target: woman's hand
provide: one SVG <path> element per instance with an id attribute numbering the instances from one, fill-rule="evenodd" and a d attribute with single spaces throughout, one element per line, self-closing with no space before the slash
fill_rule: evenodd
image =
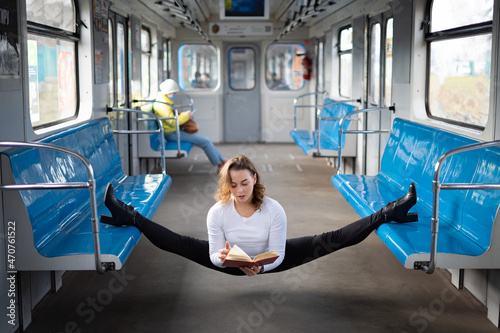
<path id="1" fill-rule="evenodd" d="M 241 270 L 248 276 L 254 276 L 260 273 L 262 266 L 253 266 L 251 267 L 240 267 Z"/>
<path id="2" fill-rule="evenodd" d="M 191 119 L 193 118 L 193 112 L 191 111 L 185 111 L 188 115 L 190 120 Z"/>
<path id="3" fill-rule="evenodd" d="M 228 241 L 226 241 L 225 246 L 226 247 L 218 251 L 219 254 L 219 258 L 222 262 L 226 259 L 227 255 L 231 249 L 230 244 Z"/>

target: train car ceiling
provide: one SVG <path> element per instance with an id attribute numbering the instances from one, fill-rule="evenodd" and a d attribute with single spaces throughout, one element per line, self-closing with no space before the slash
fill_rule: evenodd
<path id="1" fill-rule="evenodd" d="M 194 0 L 144 0 L 145 5 L 157 12 L 176 27 L 184 27 L 196 31 L 202 39 L 209 41 L 208 37 L 205 31 L 209 22 L 237 20 L 262 20 L 275 22 L 279 24 L 282 30 L 278 35 L 277 39 L 283 38 L 299 27 L 312 25 L 354 1 L 355 0 L 337 0 L 333 1 L 317 0 L 264 0 L 256 1 L 250 5 L 242 1 L 210 0 L 206 1 Z M 223 7 L 225 3 L 229 4 L 230 8 Z"/>

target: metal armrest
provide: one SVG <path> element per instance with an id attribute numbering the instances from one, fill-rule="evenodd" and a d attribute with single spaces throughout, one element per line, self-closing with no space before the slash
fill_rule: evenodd
<path id="1" fill-rule="evenodd" d="M 500 189 L 500 184 L 472 183 L 440 183 L 439 179 L 441 168 L 445 160 L 451 156 L 460 153 L 495 146 L 500 146 L 500 140 L 492 141 L 473 144 L 453 149 L 445 153 L 439 158 L 434 167 L 434 176 L 432 185 L 433 195 L 431 227 L 431 231 L 432 235 L 431 240 L 431 246 L 430 261 L 424 262 L 415 262 L 415 269 L 420 269 L 429 274 L 433 273 L 436 267 L 437 242 L 437 238 L 439 226 L 439 198 L 440 190 L 486 189 Z"/>
<path id="2" fill-rule="evenodd" d="M 85 157 L 78 153 L 69 149 L 51 144 L 43 143 L 34 143 L 11 141 L 0 141 L 0 147 L 15 147 L 41 149 L 46 149 L 55 151 L 72 156 L 80 160 L 84 165 L 87 171 L 88 178 L 87 182 L 46 183 L 26 184 L 0 185 L 0 190 L 36 190 L 59 189 L 67 189 L 72 188 L 79 189 L 86 188 L 89 190 L 91 209 L 91 221 L 94 245 L 94 254 L 96 270 L 100 273 L 105 273 L 108 269 L 113 268 L 107 263 L 102 263 L 101 256 L 99 234 L 99 224 L 97 219 L 96 186 L 93 169 L 91 164 Z"/>
<path id="3" fill-rule="evenodd" d="M 158 130 L 112 130 L 113 133 L 120 134 L 147 134 L 158 133 L 159 137 L 161 154 L 161 162 L 162 174 L 166 174 L 165 163 L 165 151 L 164 132 L 161 120 L 162 119 L 150 112 L 142 111 L 134 109 L 122 108 L 107 107 L 107 113 L 112 112 L 125 112 L 134 113 L 142 115 L 149 117 L 150 118 L 138 118 L 137 121 L 156 121 L 158 126 Z M 178 154 L 180 154 L 180 145 L 179 134 L 178 137 Z M 177 128 L 178 126 L 178 122 L 177 120 Z M 177 119 L 176 117 L 172 119 Z"/>
<path id="4" fill-rule="evenodd" d="M 343 118 L 341 117 L 320 117 L 317 119 L 322 120 L 340 120 Z M 345 120 L 361 120 L 358 118 L 345 118 Z"/>
<path id="5" fill-rule="evenodd" d="M 339 124 L 338 160 L 338 167 L 337 174 L 341 174 L 341 165 L 342 143 L 342 134 L 369 134 L 386 133 L 390 132 L 390 129 L 376 130 L 343 130 L 343 121 L 354 115 L 360 113 L 365 113 L 377 111 L 390 111 L 395 112 L 395 106 L 390 106 L 388 107 L 382 107 L 372 108 L 357 110 L 350 112 L 343 116 Z"/>
<path id="6" fill-rule="evenodd" d="M 328 93 L 327 91 L 324 91 L 320 92 L 316 92 L 299 95 L 299 96 L 295 98 L 293 102 L 294 106 L 294 129 L 297 129 L 297 108 L 315 108 L 316 110 L 320 107 L 322 107 L 322 105 L 297 105 L 300 99 L 310 96 L 312 96 L 323 95 L 323 99 L 328 97 Z"/>

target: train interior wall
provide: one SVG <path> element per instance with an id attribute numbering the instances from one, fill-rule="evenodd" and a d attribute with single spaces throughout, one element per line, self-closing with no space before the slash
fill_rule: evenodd
<path id="1" fill-rule="evenodd" d="M 394 15 L 393 101 L 397 110 L 394 116 L 423 123 L 427 123 L 483 140 L 500 139 L 500 118 L 494 114 L 489 120 L 485 130 L 481 133 L 462 129 L 429 120 L 425 114 L 424 96 L 425 86 L 425 44 L 419 31 L 425 5 L 423 0 L 408 1 L 356 1 L 309 28 L 300 29 L 282 41 L 289 42 L 316 42 L 322 38 L 325 42 L 325 59 L 335 59 L 337 32 L 340 27 L 350 24 L 354 27 L 353 46 L 353 63 L 366 63 L 366 22 L 369 15 L 391 10 Z M 8 80 L 0 79 L 0 99 L 2 103 L 2 120 L 0 124 L 0 140 L 30 141 L 38 139 L 59 128 L 34 132 L 31 127 L 26 91 L 28 91 L 27 83 L 23 78 L 27 77 L 26 30 L 20 34 L 21 51 L 19 75 L 12 76 Z M 80 112 L 74 123 L 88 119 L 106 116 L 105 107 L 109 103 L 108 83 L 95 84 L 92 69 L 94 65 L 94 45 L 98 45 L 106 55 L 106 45 L 95 41 L 91 29 L 82 29 L 78 56 L 79 60 Z M 293 114 L 292 101 L 298 92 L 270 92 L 264 83 L 264 75 L 261 75 L 263 141 L 268 142 L 291 142 L 287 132 L 293 127 Z M 487 309 L 488 317 L 497 327 L 500 319 L 500 273 L 496 270 L 450 270 L 451 282 L 457 287 L 462 285 Z M 134 24 L 144 24 L 151 28 L 156 39 L 158 31 L 163 31 L 162 37 L 173 38 L 174 61 L 172 77 L 177 77 L 177 63 L 175 52 L 182 43 L 199 43 L 201 39 L 196 34 L 186 29 L 176 29 L 157 13 L 153 13 L 137 1 L 114 1 L 110 9 L 130 19 L 134 32 Z M 62 272 L 23 272 L 18 288 L 22 288 L 23 301 L 22 315 L 27 325 L 31 317 L 31 312 L 47 294 L 56 290 L 64 281 Z M 203 105 L 204 109 L 197 118 L 202 128 L 201 132 L 217 143 L 222 142 L 222 107 L 224 96 L 220 85 L 215 91 L 192 94 L 196 106 Z M 119 141 L 120 151 L 124 158 L 126 171 L 136 175 L 141 169 L 140 161 L 125 141 Z M 365 98 L 365 87 L 366 69 L 361 66 L 353 66 L 353 97 Z M 5 309 L 8 305 L 9 284 L 5 268 L 0 272 L 0 308 Z M 87 27 L 92 27 L 92 1 L 79 1 L 81 18 Z M 359 174 L 365 171 L 363 165 L 371 161 L 364 161 L 362 152 L 364 148 L 363 140 L 358 140 L 358 156 L 354 170 Z M 494 60 L 492 72 L 497 83 L 499 74 L 499 47 L 498 38 L 494 38 Z M 324 86 L 337 99 L 338 83 L 333 75 L 325 75 Z M 132 72 L 131 98 L 143 98 L 138 87 L 138 70 Z M 24 0 L 17 0 L 19 25 L 25 25 L 26 20 Z M 494 36 L 499 36 L 500 6 L 496 1 L 493 32 Z M 325 73 L 334 73 L 338 67 L 336 60 L 326 60 Z M 490 104 L 496 109 L 500 106 L 497 96 L 500 89 L 495 84 Z M 0 264 L 6 268 L 4 237 L 0 241 Z M 132 45 L 132 54 L 135 68 L 140 68 L 140 57 L 137 53 L 137 45 Z M 259 39 L 262 58 L 267 46 L 273 42 L 273 38 Z M 12 332 L 17 330 L 2 319 L 0 326 L 1 332 Z M 314 77 L 306 86 L 302 92 L 314 91 L 318 81 Z M 314 119 L 305 117 L 301 125 L 312 126 Z M 221 51 L 223 41 L 214 38 L 213 42 Z M 153 70 L 159 71 L 160 62 L 153 62 Z M 159 84 L 157 76 L 153 76 L 153 87 Z M 235 37 L 233 42 L 242 42 L 241 38 Z M 108 70 L 104 61 L 103 73 Z M 5 226 L 2 213 L 0 223 Z M 225 68 L 222 63 L 221 72 Z"/>

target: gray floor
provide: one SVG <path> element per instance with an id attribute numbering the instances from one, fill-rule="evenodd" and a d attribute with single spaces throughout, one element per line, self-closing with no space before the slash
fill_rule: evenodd
<path id="1" fill-rule="evenodd" d="M 486 316 L 463 291 L 456 290 L 442 271 L 429 275 L 422 272 L 405 269 L 374 233 L 362 243 L 286 272 L 252 277 L 233 277 L 212 271 L 172 254 L 158 250 L 144 236 L 122 270 L 101 275 L 94 272 L 73 272 L 67 275 L 60 291 L 48 297 L 35 313 L 28 332 L 313 332 L 499 332 Z M 279 201 L 286 210 L 288 219 L 288 237 L 316 234 L 340 227 L 359 218 L 355 212 L 329 182 L 334 171 L 324 160 L 305 157 L 295 145 L 223 145 L 219 148 L 228 157 L 244 153 L 256 162 L 267 188 L 268 195 Z M 217 175 L 214 168 L 210 166 L 202 151 L 195 149 L 188 158 L 167 161 L 167 170 L 174 181 L 155 217 L 156 221 L 180 233 L 206 239 L 205 216 L 214 201 L 212 197 L 216 186 Z"/>

